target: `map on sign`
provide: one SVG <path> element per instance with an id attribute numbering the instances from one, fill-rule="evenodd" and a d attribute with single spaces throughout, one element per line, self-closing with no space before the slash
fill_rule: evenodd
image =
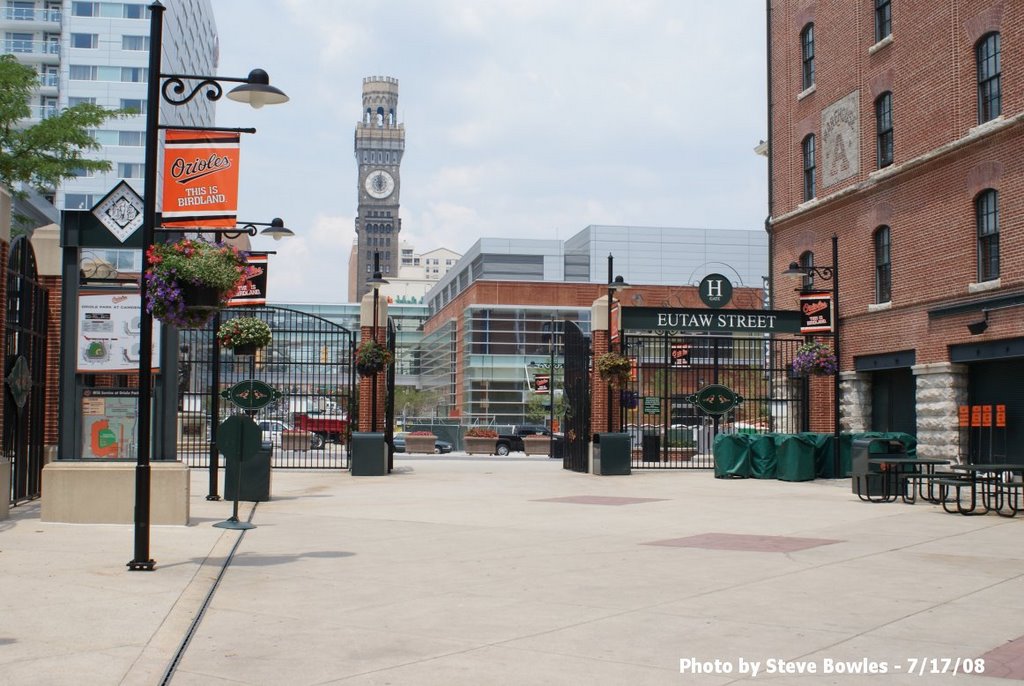
<path id="1" fill-rule="evenodd" d="M 87 459 L 134 459 L 136 455 L 137 437 L 136 439 L 138 394 L 136 390 L 112 389 L 85 389 L 82 401 L 82 446 L 81 457 Z"/>

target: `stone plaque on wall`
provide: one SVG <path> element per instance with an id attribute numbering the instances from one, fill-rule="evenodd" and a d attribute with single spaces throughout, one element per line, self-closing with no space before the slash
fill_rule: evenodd
<path id="1" fill-rule="evenodd" d="M 859 133 L 860 125 L 859 92 L 855 91 L 823 110 L 821 127 L 822 135 L 822 183 L 825 188 L 857 174 L 859 170 Z"/>

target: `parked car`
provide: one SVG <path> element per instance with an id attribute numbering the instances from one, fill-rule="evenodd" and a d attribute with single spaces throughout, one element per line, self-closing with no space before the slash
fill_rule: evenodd
<path id="1" fill-rule="evenodd" d="M 270 445 L 277 449 L 281 449 L 283 432 L 293 432 L 297 431 L 290 425 L 284 422 L 277 420 L 259 420 L 257 423 L 262 432 L 262 439 L 265 446 Z M 302 443 L 307 447 L 320 447 L 315 445 L 316 441 L 315 433 L 298 431 L 306 435 L 306 440 Z M 291 447 L 295 448 L 294 443 Z"/>
<path id="2" fill-rule="evenodd" d="M 392 444 L 396 453 L 406 453 L 406 436 L 408 432 L 396 432 L 393 437 Z M 443 454 L 452 452 L 453 447 L 451 443 L 440 439 L 435 439 L 435 454 Z"/>

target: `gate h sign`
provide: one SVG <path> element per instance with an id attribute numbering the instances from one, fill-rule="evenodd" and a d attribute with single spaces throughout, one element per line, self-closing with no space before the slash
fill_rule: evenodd
<path id="1" fill-rule="evenodd" d="M 699 284 L 699 292 L 701 300 L 707 307 L 715 309 L 721 308 L 728 304 L 731 300 L 733 289 L 732 285 L 728 278 L 720 274 L 715 273 L 706 275 Z"/>

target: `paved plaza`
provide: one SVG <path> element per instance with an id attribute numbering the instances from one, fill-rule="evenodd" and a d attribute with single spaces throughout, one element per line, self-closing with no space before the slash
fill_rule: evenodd
<path id="1" fill-rule="evenodd" d="M 559 461 L 540 458 L 397 457 L 393 475 L 357 478 L 338 471 L 274 471 L 271 502 L 241 505 L 257 528 L 241 533 L 211 526 L 231 514 L 231 503 L 206 501 L 206 471 L 193 472 L 190 527 L 152 527 L 153 573 L 125 571 L 132 554 L 132 526 L 41 523 L 38 503 L 19 506 L 0 526 L 0 684 L 155 685 L 319 684 L 456 686 L 505 685 L 824 684 L 1002 684 L 1024 675 L 1024 518 L 953 516 L 930 504 L 867 504 L 850 494 L 849 481 L 717 480 L 707 471 L 640 471 L 628 476 L 603 477 L 564 471 Z"/>

